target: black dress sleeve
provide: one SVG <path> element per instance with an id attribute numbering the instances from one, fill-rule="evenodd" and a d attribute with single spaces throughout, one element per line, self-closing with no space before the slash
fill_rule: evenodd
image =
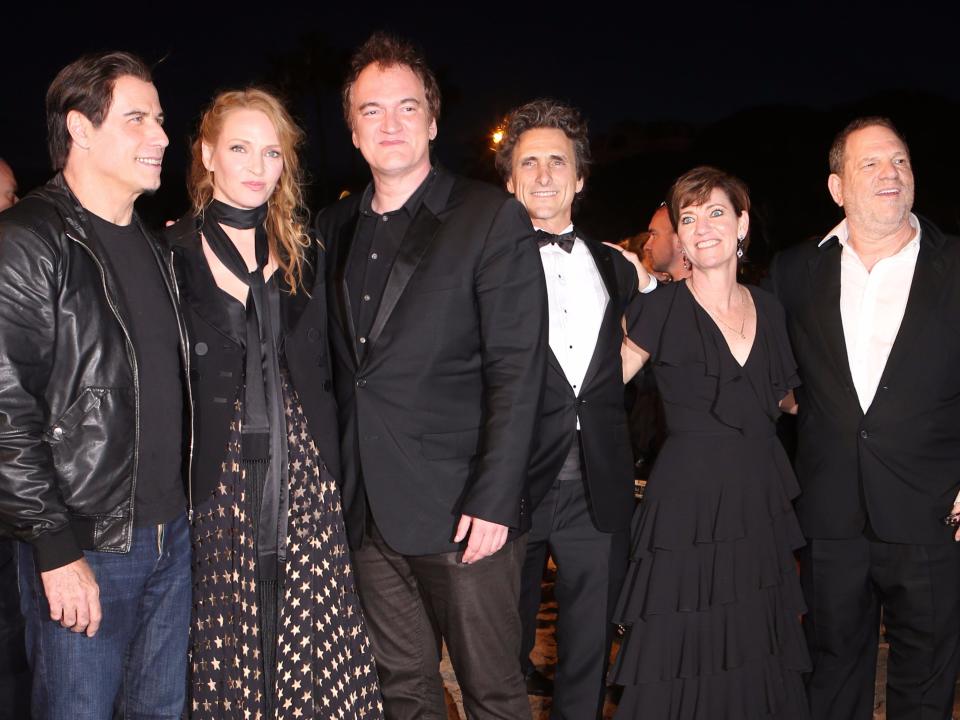
<path id="1" fill-rule="evenodd" d="M 679 282 L 660 286 L 649 294 L 637 294 L 627 308 L 625 314 L 627 333 L 630 340 L 653 357 L 659 349 L 663 330 L 679 289 Z"/>

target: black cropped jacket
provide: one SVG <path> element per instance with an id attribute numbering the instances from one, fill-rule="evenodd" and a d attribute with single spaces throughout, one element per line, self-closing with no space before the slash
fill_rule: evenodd
<path id="1" fill-rule="evenodd" d="M 173 252 L 173 266 L 189 337 L 191 386 L 194 406 L 194 443 L 191 453 L 190 488 L 192 504 L 200 503 L 214 493 L 225 454 L 235 402 L 239 397 L 244 371 L 244 347 L 242 338 L 236 337 L 201 246 L 199 217 L 189 214 L 163 232 Z M 329 472 L 339 481 L 340 471 L 336 408 L 331 382 L 327 334 L 327 312 L 322 249 L 315 241 L 308 250 L 303 267 L 303 285 L 294 295 L 284 281 L 280 282 L 281 314 L 281 362 L 285 362 L 295 391 L 306 416 L 310 433 Z"/>

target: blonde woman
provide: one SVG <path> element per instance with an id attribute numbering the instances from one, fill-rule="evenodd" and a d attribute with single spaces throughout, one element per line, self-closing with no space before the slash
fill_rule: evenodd
<path id="1" fill-rule="evenodd" d="M 203 116 L 193 147 L 189 186 L 193 210 L 167 231 L 189 334 L 195 437 L 190 470 L 194 555 L 194 603 L 191 644 L 191 712 L 193 718 L 381 718 L 377 676 L 351 574 L 338 487 L 339 464 L 335 404 L 330 390 L 322 251 L 304 231 L 297 150 L 303 135 L 279 101 L 266 91 L 249 89 L 219 94 Z"/>

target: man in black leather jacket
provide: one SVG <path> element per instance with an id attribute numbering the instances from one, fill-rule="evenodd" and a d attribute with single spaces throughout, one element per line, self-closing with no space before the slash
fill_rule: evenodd
<path id="1" fill-rule="evenodd" d="M 183 328 L 164 256 L 132 210 L 137 196 L 157 189 L 166 140 L 158 95 L 147 66 L 127 53 L 107 53 L 83 57 L 60 71 L 47 94 L 49 149 L 57 177 L 0 216 L 0 530 L 19 539 L 18 568 L 27 633 L 27 651 L 34 673 L 32 697 L 35 718 L 107 718 L 120 706 L 127 717 L 179 718 L 183 709 L 190 600 L 190 550 L 183 477 L 186 352 Z"/>

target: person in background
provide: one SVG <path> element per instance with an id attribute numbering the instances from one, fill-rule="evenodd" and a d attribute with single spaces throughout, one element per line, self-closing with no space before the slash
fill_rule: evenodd
<path id="1" fill-rule="evenodd" d="M 644 260 L 649 259 L 649 264 L 658 279 L 669 282 L 684 279 L 690 276 L 691 270 L 689 263 L 682 251 L 677 233 L 670 219 L 669 209 L 663 203 L 654 213 L 649 222 L 647 239 L 643 246 Z"/>
<path id="2" fill-rule="evenodd" d="M 17 192 L 18 187 L 14 173 L 10 165 L 0 157 L 0 212 L 16 204 L 18 200 Z"/>

